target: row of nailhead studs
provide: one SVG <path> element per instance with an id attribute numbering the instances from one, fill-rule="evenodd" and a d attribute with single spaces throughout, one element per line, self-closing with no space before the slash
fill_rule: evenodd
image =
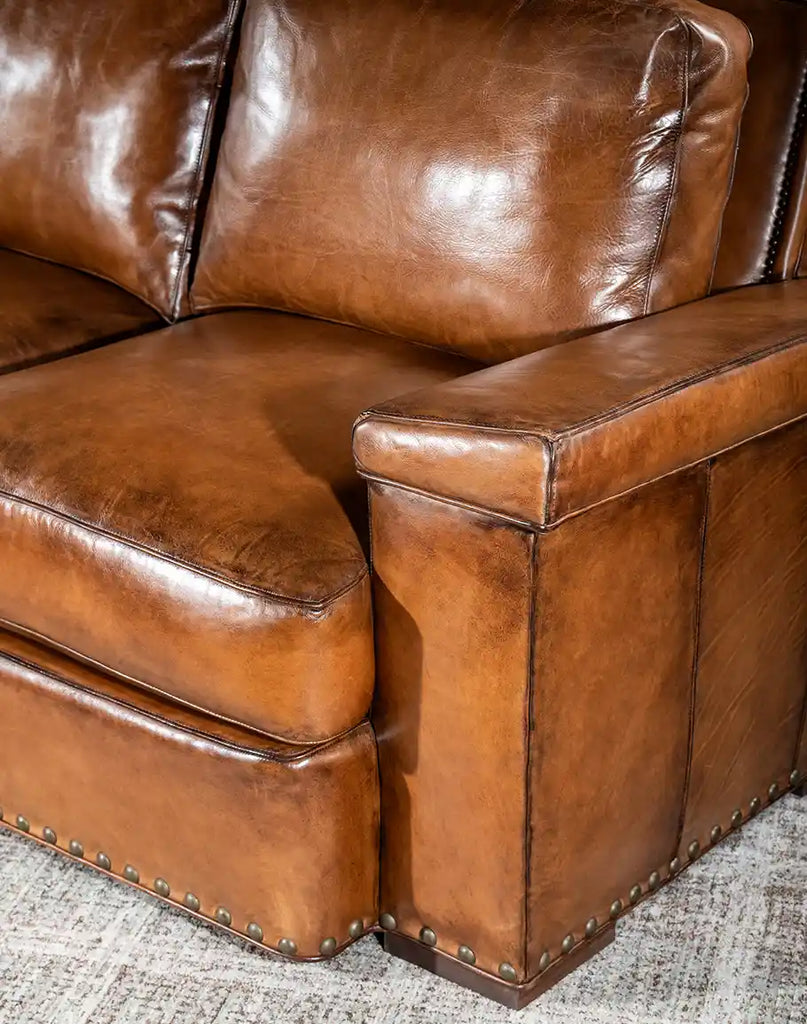
<path id="1" fill-rule="evenodd" d="M 297 955 L 297 945 L 293 939 L 282 937 L 277 944 L 276 951 L 291 957 Z M 264 938 L 263 930 L 257 922 L 250 922 L 244 931 L 245 935 L 255 943 L 263 944 Z M 226 907 L 221 906 L 216 909 L 213 920 L 220 925 L 228 928 L 232 928 L 232 915 Z M 185 892 L 182 902 L 187 909 L 202 916 L 209 916 L 201 914 L 199 898 L 193 892 Z M 335 952 L 338 944 L 335 937 L 328 937 L 321 942 L 319 949 L 321 956 L 332 956 Z M 153 889 L 156 894 L 166 899 L 170 897 L 171 889 L 167 881 L 161 877 L 154 880 Z M 140 884 L 140 875 L 136 868 L 127 863 L 120 876 L 132 884 Z M 95 864 L 107 873 L 112 871 L 111 859 L 106 853 L 100 852 L 96 855 Z M 349 936 L 353 939 L 359 938 L 365 931 L 363 919 L 356 919 L 349 926 Z M 78 840 L 72 839 L 69 843 L 67 849 L 70 854 L 79 859 L 84 859 L 84 847 Z M 54 830 L 45 826 L 42 831 L 42 837 L 46 843 L 56 846 L 57 836 Z M 26 833 L 30 833 L 30 823 L 23 815 L 17 815 L 14 822 L 17 829 Z M 0 809 L 0 821 L 4 820 L 2 807 Z"/>
<path id="2" fill-rule="evenodd" d="M 466 945 L 459 945 L 456 955 L 461 962 L 474 966 L 476 962 L 476 956 L 472 948 Z M 504 962 L 498 966 L 498 972 L 502 979 L 511 983 L 517 980 L 517 971 L 510 963 Z M 438 939 L 435 931 L 426 925 L 419 932 L 420 941 L 430 947 L 436 947 Z M 572 932 L 563 938 L 561 945 L 561 955 L 568 955 L 582 939 L 578 939 Z M 584 939 L 592 939 L 600 927 L 597 917 L 591 917 L 584 926 Z M 397 921 L 391 913 L 381 913 L 379 923 L 384 930 L 393 931 L 397 928 Z M 652 871 L 647 882 L 648 891 L 655 892 L 661 885 L 663 880 L 660 871 Z M 622 914 L 624 907 L 622 899 L 616 899 L 610 904 L 609 915 L 613 921 Z M 636 904 L 644 893 L 643 885 L 637 883 L 629 890 L 630 905 Z M 544 950 L 539 960 L 538 971 L 542 973 L 553 963 L 549 950 Z M 689 844 L 687 852 L 691 862 L 700 856 L 701 848 L 697 839 Z M 731 823 L 734 828 L 741 826 L 744 819 L 742 810 L 738 808 L 731 814 Z M 682 866 L 679 857 L 674 857 L 669 864 L 669 879 L 679 872 Z M 754 816 L 762 808 L 761 800 L 755 796 L 749 803 L 749 816 Z M 780 795 L 779 784 L 773 781 L 768 790 L 769 801 L 773 801 Z M 722 827 L 718 824 L 711 829 L 710 835 L 711 843 L 715 843 L 722 837 Z M 794 770 L 789 777 L 790 785 L 795 788 L 802 781 L 799 770 Z"/>
<path id="3" fill-rule="evenodd" d="M 802 80 L 796 116 L 776 206 L 774 213 L 771 233 L 768 246 L 768 252 L 764 264 L 764 277 L 769 281 L 772 277 L 781 242 L 782 234 L 798 162 L 799 152 L 798 144 L 807 126 L 807 70 L 806 68 Z"/>

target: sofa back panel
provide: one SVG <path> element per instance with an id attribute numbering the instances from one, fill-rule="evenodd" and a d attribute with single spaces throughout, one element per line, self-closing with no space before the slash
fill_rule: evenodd
<path id="1" fill-rule="evenodd" d="M 807 4 L 793 0 L 713 0 L 715 5 L 741 18 L 750 28 L 754 41 L 754 52 L 749 64 L 750 98 L 743 118 L 735 179 L 726 213 L 715 278 L 716 289 L 791 277 L 797 265 L 807 229 Z"/>
<path id="2" fill-rule="evenodd" d="M 81 0 L 69 4 L 55 0 L 0 0 L 0 245 L 66 265 L 112 280 L 169 316 L 175 309 L 201 176 L 217 85 L 237 6 L 236 0 L 173 0 L 169 5 L 137 0 Z"/>
<path id="3" fill-rule="evenodd" d="M 302 312 L 452 348 L 482 360 L 499 361 L 607 323 L 630 318 L 704 294 L 709 287 L 746 89 L 747 30 L 732 17 L 688 0 L 641 4 L 619 0 L 554 0 L 504 3 L 493 0 L 249 0 L 245 16 L 228 115 L 208 208 L 192 296 L 195 310 L 255 305 Z"/>

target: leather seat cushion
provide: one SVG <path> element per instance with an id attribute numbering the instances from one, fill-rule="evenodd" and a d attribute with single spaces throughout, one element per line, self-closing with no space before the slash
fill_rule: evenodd
<path id="1" fill-rule="evenodd" d="M 0 379 L 0 619 L 8 627 L 60 648 L 93 665 L 217 715 L 289 741 L 314 742 L 351 728 L 368 710 L 374 679 L 370 592 L 366 552 L 367 514 L 364 486 L 354 471 L 351 450 L 351 422 L 370 403 L 468 372 L 477 366 L 459 357 L 365 331 L 283 314 L 232 311 L 196 320 Z"/>
<path id="2" fill-rule="evenodd" d="M 163 321 L 150 307 L 116 286 L 78 271 L 6 250 L 0 249 L 0 374 L 157 326 Z"/>

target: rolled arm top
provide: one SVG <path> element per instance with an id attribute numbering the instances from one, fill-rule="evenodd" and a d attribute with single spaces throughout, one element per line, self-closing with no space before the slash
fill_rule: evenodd
<path id="1" fill-rule="evenodd" d="M 574 514 L 807 415 L 807 280 L 727 293 L 528 355 L 382 404 L 364 413 L 354 427 L 354 453 L 360 473 L 500 514 L 537 527 L 549 527 Z"/>

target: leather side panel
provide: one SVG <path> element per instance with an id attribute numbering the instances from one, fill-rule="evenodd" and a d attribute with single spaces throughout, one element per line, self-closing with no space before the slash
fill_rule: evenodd
<path id="1" fill-rule="evenodd" d="M 546 950 L 554 961 L 566 935 L 580 941 L 593 917 L 599 930 L 608 925 L 610 905 L 619 898 L 628 907 L 630 890 L 637 884 L 646 892 L 651 874 L 658 870 L 663 878 L 677 838 L 688 751 L 691 683 L 694 659 L 706 476 L 702 467 L 662 481 L 570 521 L 539 538 L 535 657 L 534 734 L 530 773 L 532 791 L 528 974 L 535 974 Z"/>
<path id="2" fill-rule="evenodd" d="M 473 948 L 479 968 L 496 973 L 502 960 L 523 971 L 526 797 L 525 784 L 529 698 L 532 539 L 529 534 L 467 511 L 394 488 L 371 486 L 378 676 L 374 721 L 379 743 L 383 825 L 380 911 L 394 915 L 398 931 L 416 938 L 424 925 L 436 932 L 438 949 L 455 956 L 461 943 Z"/>
<path id="3" fill-rule="evenodd" d="M 730 828 L 735 809 L 747 815 L 752 797 L 766 803 L 772 782 L 784 790 L 793 766 L 793 753 L 797 745 L 807 682 L 807 547 L 804 528 L 807 523 L 807 426 L 803 423 L 744 446 L 716 460 L 713 466 L 703 584 L 701 637 L 691 775 L 681 851 L 697 838 L 702 848 L 708 844 L 713 827 Z"/>
<path id="4" fill-rule="evenodd" d="M 349 924 L 358 919 L 369 929 L 376 917 L 378 807 L 375 744 L 367 722 L 338 741 L 301 751 L 291 746 L 284 757 L 281 745 L 242 732 L 240 742 L 207 733 L 205 716 L 172 718 L 171 705 L 164 701 L 158 715 L 149 697 L 141 709 L 135 688 L 127 704 L 119 701 L 119 684 L 108 685 L 102 676 L 18 638 L 0 632 L 0 804 L 7 823 L 23 814 L 36 837 L 47 827 L 55 831 L 57 848 L 67 850 L 72 839 L 82 843 L 84 860 L 94 864 L 99 851 L 111 858 L 111 874 L 121 876 L 127 864 L 138 870 L 140 886 L 153 892 L 155 879 L 163 877 L 170 887 L 170 901 L 181 907 L 187 891 L 199 898 L 199 915 L 214 919 L 219 906 L 230 912 L 232 930 L 243 934 L 251 921 L 263 928 L 263 944 L 276 948 L 282 936 L 294 940 L 300 957 L 318 956 L 321 940 L 333 936 L 340 947 L 349 941 Z"/>

